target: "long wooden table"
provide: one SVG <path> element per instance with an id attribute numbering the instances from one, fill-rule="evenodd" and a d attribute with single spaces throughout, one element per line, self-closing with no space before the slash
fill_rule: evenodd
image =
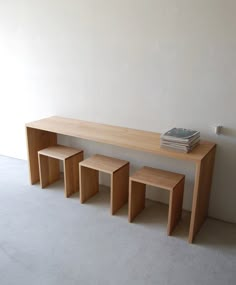
<path id="1" fill-rule="evenodd" d="M 192 243 L 194 238 L 201 227 L 208 213 L 208 207 L 212 181 L 216 144 L 211 142 L 201 141 L 199 146 L 189 153 L 181 153 L 164 149 L 160 147 L 160 134 L 158 133 L 132 129 L 78 120 L 54 116 L 26 124 L 28 151 L 28 156 L 31 185 L 39 181 L 38 157 L 37 152 L 42 149 L 57 144 L 57 134 L 65 135 L 113 145 L 151 153 L 176 159 L 192 161 L 195 165 L 195 177 L 191 216 L 189 232 L 189 242 Z"/>

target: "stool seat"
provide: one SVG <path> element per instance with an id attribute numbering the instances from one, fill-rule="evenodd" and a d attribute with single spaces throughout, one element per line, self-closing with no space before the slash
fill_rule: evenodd
<path id="1" fill-rule="evenodd" d="M 102 155 L 97 154 L 81 162 L 80 163 L 81 166 L 88 167 L 92 169 L 98 170 L 106 173 L 111 174 L 113 173 L 125 165 L 128 164 L 128 161 L 122 160 L 115 158 L 110 157 Z"/>
<path id="2" fill-rule="evenodd" d="M 177 223 L 181 217 L 182 210 L 183 196 L 185 176 L 181 174 L 176 173 L 144 166 L 143 168 L 139 170 L 130 177 L 129 184 L 129 210 L 128 216 L 129 222 L 132 222 L 135 217 L 145 208 L 145 201 L 146 185 L 149 185 L 167 190 L 170 192 L 169 201 L 168 224 L 167 227 L 167 234 L 170 235 Z"/>
<path id="3" fill-rule="evenodd" d="M 59 160 L 63 161 L 64 177 L 65 196 L 68 197 L 73 194 L 79 191 L 79 168 L 78 166 L 79 162 L 83 160 L 83 150 L 60 145 L 56 145 L 38 151 L 39 172 L 41 188 L 44 188 L 49 185 L 56 181 L 60 178 L 60 169 Z"/>
<path id="4" fill-rule="evenodd" d="M 82 152 L 82 150 L 69 147 L 61 145 L 56 145 L 58 146 L 53 146 L 43 149 L 37 152 L 39 153 L 39 154 L 47 156 L 53 158 L 61 160 L 64 160 L 81 152 Z"/>
<path id="5" fill-rule="evenodd" d="M 134 181 L 147 184 L 156 187 L 163 188 L 167 190 L 172 191 L 175 186 L 185 177 L 184 175 L 168 171 L 153 168 L 145 166 L 144 167 L 133 174 L 130 178 L 133 182 Z"/>
<path id="6" fill-rule="evenodd" d="M 85 202 L 99 191 L 99 171 L 107 173 L 111 175 L 111 188 L 110 209 L 112 215 L 116 213 L 128 200 L 129 171 L 129 162 L 127 161 L 114 158 L 97 154 L 79 163 L 80 175 L 80 199 L 81 203 Z"/>

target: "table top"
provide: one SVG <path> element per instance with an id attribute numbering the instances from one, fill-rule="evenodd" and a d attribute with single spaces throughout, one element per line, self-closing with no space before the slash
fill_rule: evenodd
<path id="1" fill-rule="evenodd" d="M 26 127 L 42 130 L 64 135 L 85 139 L 97 142 L 109 144 L 113 145 L 151 153 L 178 159 L 194 161 L 200 161 L 217 145 L 214 143 L 205 141 L 201 141 L 197 147 L 189 153 L 182 153 L 172 150 L 168 150 L 160 147 L 160 133 L 153 132 L 109 125 L 67 118 L 55 116 L 32 122 L 26 124 Z"/>

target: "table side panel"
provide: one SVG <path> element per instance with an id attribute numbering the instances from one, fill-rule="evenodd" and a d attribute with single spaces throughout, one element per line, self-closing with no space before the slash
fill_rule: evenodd
<path id="1" fill-rule="evenodd" d="M 189 242 L 192 243 L 195 236 L 200 229 L 206 218 L 208 213 L 208 209 L 211 189 L 214 164 L 215 157 L 216 147 L 214 147 L 203 160 L 196 165 L 195 180 L 194 192 L 193 195 L 192 210 L 190 226 L 189 235 Z"/>
<path id="2" fill-rule="evenodd" d="M 35 129 L 28 127 L 26 129 L 27 140 L 28 150 L 28 158 L 29 164 L 30 180 L 31 184 L 33 184 L 39 181 L 39 177 L 38 156 L 38 151 L 44 148 L 57 144 L 57 134 L 46 131 Z"/>

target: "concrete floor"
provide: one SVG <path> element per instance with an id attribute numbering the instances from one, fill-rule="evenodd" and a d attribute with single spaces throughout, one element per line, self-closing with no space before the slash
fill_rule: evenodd
<path id="1" fill-rule="evenodd" d="M 114 217 L 109 214 L 109 190 L 105 187 L 101 187 L 100 193 L 85 204 L 81 205 L 77 195 L 68 199 L 64 198 L 62 180 L 43 190 L 38 185 L 30 186 L 28 182 L 28 167 L 25 161 L 0 156 L 0 285 L 44 285 L 65 284 L 98 285 L 133 284 L 147 285 L 151 284 L 170 285 L 200 285 L 236 285 L 236 225 L 225 223 L 211 219 L 207 220 L 197 237 L 195 243 L 191 245 L 187 243 L 189 213 L 184 213 L 183 218 L 172 237 L 166 237 L 167 206 L 155 202 L 147 201 L 147 207 L 132 225 L 127 222 L 127 206 L 123 207 Z"/>

